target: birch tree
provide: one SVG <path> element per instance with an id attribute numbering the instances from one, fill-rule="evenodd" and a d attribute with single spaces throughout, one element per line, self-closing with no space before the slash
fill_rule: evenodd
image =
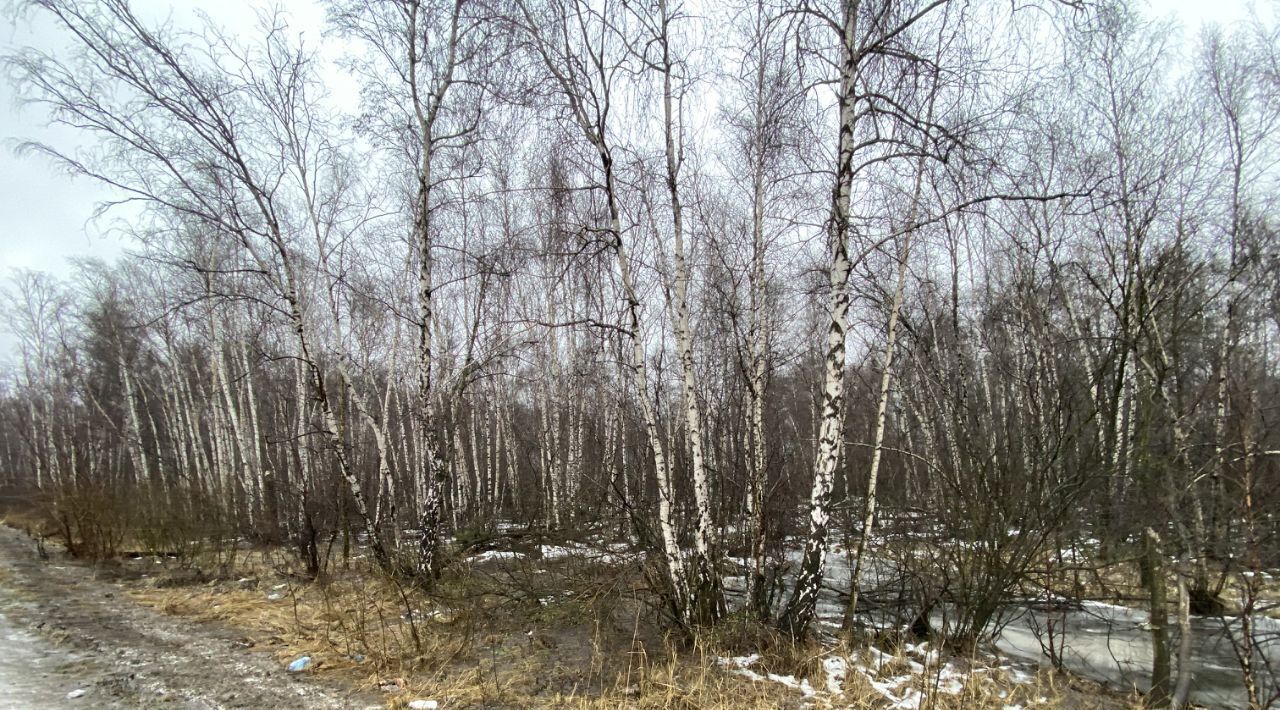
<path id="1" fill-rule="evenodd" d="M 870 70 L 873 64 L 891 64 L 900 57 L 914 57 L 912 51 L 897 46 L 914 25 L 946 5 L 945 0 L 898 6 L 853 2 L 837 10 L 814 7 L 805 9 L 820 33 L 835 32 L 838 36 L 838 54 L 828 60 L 835 75 L 837 132 L 829 207 L 823 230 L 830 257 L 827 265 L 828 315 L 824 349 L 824 370 L 815 461 L 809 505 L 809 529 L 802 562 L 790 598 L 778 624 L 793 637 L 804 635 L 812 618 L 825 568 L 833 486 L 844 448 L 846 340 L 849 308 L 849 278 L 853 265 L 849 242 L 854 221 L 851 211 L 855 177 L 871 164 L 912 152 L 865 133 L 863 124 L 875 124 L 881 109 L 894 116 L 895 110 L 880 104 L 887 99 L 872 82 L 876 74 Z"/>
<path id="2" fill-rule="evenodd" d="M 676 623 L 685 623 L 690 595 L 685 560 L 677 537 L 670 463 L 651 394 L 646 348 L 641 326 L 642 301 L 638 290 L 630 251 L 626 242 L 611 123 L 615 85 L 625 59 L 623 40 L 613 35 L 611 5 L 596 9 L 575 1 L 550 3 L 545 13 L 536 13 L 526 2 L 520 2 L 520 18 L 532 51 L 557 88 L 568 119 L 595 153 L 600 174 L 599 186 L 605 205 L 605 239 L 614 256 L 625 309 L 622 331 L 629 344 L 631 380 L 638 397 L 648 444 L 657 471 L 660 541 Z"/>
<path id="3" fill-rule="evenodd" d="M 696 513 L 693 557 L 691 564 L 689 587 L 691 613 L 698 623 L 714 623 L 722 613 L 723 601 L 711 543 L 713 527 L 701 408 L 694 365 L 693 338 L 690 325 L 690 270 L 682 191 L 682 171 L 687 157 L 684 118 L 689 68 L 679 55 L 678 40 L 680 26 L 689 24 L 680 7 L 659 0 L 651 14 L 640 14 L 637 18 L 645 32 L 637 41 L 643 45 L 637 51 L 640 61 L 659 76 L 661 83 L 661 115 L 663 146 L 664 181 L 669 208 L 674 272 L 670 308 L 680 374 L 682 407 Z"/>
<path id="4" fill-rule="evenodd" d="M 417 338 L 416 446 L 423 456 L 425 468 L 416 473 L 420 504 L 419 570 L 431 577 L 437 573 L 446 468 L 433 379 L 436 299 L 435 250 L 440 228 L 436 221 L 450 181 L 456 177 L 449 166 L 454 154 L 475 142 L 485 88 L 479 55 L 501 51 L 497 40 L 488 33 L 484 6 L 478 3 L 401 0 L 387 3 L 362 0 L 335 0 L 329 5 L 331 21 L 342 33 L 360 40 L 370 55 L 363 73 L 370 98 L 370 129 L 376 141 L 392 149 L 401 163 L 394 168 L 408 177 L 410 243 L 417 266 Z"/>
<path id="5" fill-rule="evenodd" d="M 284 178 L 279 160 L 255 148 L 255 133 L 276 131 L 296 114 L 294 106 L 262 105 L 250 91 L 237 94 L 226 91 L 231 77 L 250 85 L 271 66 L 270 45 L 263 54 L 240 49 L 215 33 L 199 40 L 172 29 L 151 29 L 122 2 L 81 3 L 42 0 L 28 3 L 75 37 L 84 66 L 73 68 L 48 55 L 30 51 L 11 59 L 23 88 L 50 112 L 51 120 L 83 128 L 101 139 L 101 151 L 84 159 L 46 144 L 29 144 L 27 149 L 45 154 L 68 169 L 111 185 L 133 199 L 201 225 L 204 236 L 230 240 L 249 262 L 260 282 L 277 299 L 274 306 L 290 326 L 299 360 L 305 364 L 311 392 L 319 406 L 331 453 L 343 475 L 375 557 L 383 566 L 392 564 L 370 514 L 362 484 L 352 466 L 338 410 L 330 395 L 309 322 L 296 250 L 297 226 L 290 223 L 284 196 L 271 187 Z M 310 67 L 306 53 L 296 52 L 287 67 L 291 81 L 308 82 Z M 201 65 L 191 58 L 199 49 L 230 66 Z"/>

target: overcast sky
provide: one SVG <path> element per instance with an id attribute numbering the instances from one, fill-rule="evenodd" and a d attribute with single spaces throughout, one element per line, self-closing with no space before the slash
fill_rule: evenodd
<path id="1" fill-rule="evenodd" d="M 78 136 L 66 130 L 54 131 L 46 128 L 40 111 L 33 107 L 21 108 L 8 81 L 0 81 L 0 200 L 0 278 L 6 281 L 12 269 L 38 269 L 64 277 L 72 272 L 70 260 L 77 257 L 114 258 L 127 246 L 112 228 L 111 218 L 92 220 L 95 205 L 109 198 L 111 194 L 85 179 L 71 179 L 38 156 L 15 156 L 14 147 L 22 140 L 36 139 L 62 146 L 74 145 Z M 215 21 L 228 29 L 254 28 L 256 7 L 281 6 L 291 18 L 291 26 L 318 44 L 323 14 L 317 2 L 306 0 L 134 0 L 141 15 L 159 18 L 169 14 L 180 24 L 193 21 L 197 9 L 207 12 Z M 1248 16 L 1251 3 L 1241 0 L 1155 0 L 1148 5 L 1154 15 L 1175 17 L 1190 36 L 1205 22 L 1228 24 Z M 64 43 L 48 23 L 34 26 L 26 20 L 5 17 L 0 26 L 0 54 L 7 55 L 26 45 L 52 50 Z M 0 316 L 0 366 L 12 351 L 14 342 Z"/>
<path id="2" fill-rule="evenodd" d="M 126 246 L 111 228 L 112 219 L 92 220 L 95 206 L 112 195 L 87 179 L 72 179 L 38 156 L 17 156 L 14 149 L 21 141 L 35 139 L 61 146 L 75 145 L 78 137 L 74 131 L 46 129 L 40 107 L 22 107 L 10 82 L 0 83 L 0 136 L 4 140 L 0 150 L 0 273 L 5 279 L 12 268 L 26 268 L 47 271 L 63 276 L 71 273 L 70 257 L 90 257 L 113 258 Z M 291 18 L 291 24 L 319 44 L 323 13 L 319 4 L 310 0 L 135 0 L 134 5 L 142 16 L 159 19 L 170 15 L 177 24 L 195 23 L 197 12 L 207 12 L 216 22 L 229 29 L 241 27 L 252 31 L 256 22 L 256 8 L 280 5 Z M 7 55 L 26 45 L 50 50 L 66 45 L 49 23 L 34 24 L 25 19 L 5 18 L 0 28 L 0 54 Z"/>

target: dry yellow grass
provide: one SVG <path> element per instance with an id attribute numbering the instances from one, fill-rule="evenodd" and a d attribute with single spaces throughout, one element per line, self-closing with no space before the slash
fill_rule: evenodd
<path id="1" fill-rule="evenodd" d="M 601 617 L 599 596 L 581 592 L 530 609 L 487 589 L 484 575 L 462 570 L 442 586 L 453 590 L 428 597 L 375 575 L 352 571 L 325 583 L 290 581 L 265 552 L 241 557 L 237 569 L 254 580 L 168 587 L 156 580 L 132 585 L 132 598 L 169 614 L 225 625 L 244 635 L 246 643 L 273 654 L 282 664 L 306 654 L 314 660 L 310 672 L 326 674 L 363 689 L 384 691 L 388 708 L 404 707 L 415 698 L 433 698 L 444 708 L 491 707 L 604 709 L 704 708 L 711 710 L 818 707 L 881 708 L 890 704 L 862 673 L 849 672 L 840 695 L 828 694 L 823 659 L 832 653 L 847 656 L 860 650 L 790 644 L 767 630 L 728 623 L 688 645 L 652 636 L 652 623 L 635 607 L 633 628 L 610 627 Z M 1029 683 L 1019 683 L 974 663 L 958 694 L 946 693 L 930 683 L 930 673 L 916 674 L 899 692 L 912 688 L 925 698 L 921 706 L 943 710 L 1017 705 L 1052 708 L 1131 707 L 1115 695 L 1044 673 Z M 716 659 L 748 652 L 762 653 L 752 671 L 805 678 L 818 693 L 808 699 L 797 689 L 769 680 L 755 680 L 722 666 Z M 876 678 L 881 681 L 906 668 L 905 659 L 899 668 L 887 667 Z M 571 582 L 565 575 L 549 586 L 562 589 Z"/>
<path id="2" fill-rule="evenodd" d="M 287 587 L 282 598 L 272 601 L 260 590 L 245 590 L 206 585 L 183 588 L 138 587 L 130 591 L 132 599 L 161 611 L 203 622 L 217 622 L 239 630 L 256 647 L 268 649 L 282 664 L 303 655 L 312 656 L 314 672 L 336 673 L 364 689 L 394 688 L 387 700 L 389 708 L 403 707 L 414 698 L 434 698 L 455 707 L 498 704 L 513 707 L 600 708 L 766 708 L 797 707 L 801 697 L 796 691 L 774 683 L 755 683 L 717 669 L 712 658 L 699 653 L 681 654 L 664 649 L 655 662 L 641 649 L 627 655 L 625 666 L 604 684 L 575 690 L 574 681 L 591 686 L 591 669 L 556 661 L 556 651 L 514 637 L 475 633 L 457 612 L 419 621 L 420 646 L 414 646 L 407 621 L 393 611 L 393 590 L 384 582 L 373 581 L 363 588 L 349 583 Z M 555 690 L 556 680 L 564 680 L 565 690 Z"/>

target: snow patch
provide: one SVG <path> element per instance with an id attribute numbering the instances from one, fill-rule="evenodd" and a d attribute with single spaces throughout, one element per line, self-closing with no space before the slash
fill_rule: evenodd
<path id="1" fill-rule="evenodd" d="M 489 550 L 467 558 L 472 562 L 476 563 L 494 560 L 499 560 L 522 559 L 526 557 L 523 553 L 511 551 Z"/>
<path id="2" fill-rule="evenodd" d="M 827 679 L 826 683 L 828 692 L 837 695 L 843 693 L 843 684 L 847 676 L 848 670 L 848 664 L 847 659 L 833 656 L 823 659 L 823 668 Z"/>
<path id="3" fill-rule="evenodd" d="M 798 679 L 791 675 L 783 675 L 771 673 L 763 674 L 752 671 L 749 667 L 760 660 L 760 654 L 752 654 L 747 656 L 735 657 L 721 657 L 716 659 L 717 664 L 728 669 L 732 673 L 745 677 L 753 681 L 771 681 L 799 691 L 805 698 L 811 698 L 817 695 L 817 691 L 811 685 L 807 679 Z"/>

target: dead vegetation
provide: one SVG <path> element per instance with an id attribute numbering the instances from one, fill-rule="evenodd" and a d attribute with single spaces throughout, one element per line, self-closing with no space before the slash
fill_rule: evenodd
<path id="1" fill-rule="evenodd" d="M 894 661 L 868 665 L 867 650 L 813 642 L 798 645 L 748 618 L 734 616 L 690 641 L 662 635 L 646 586 L 642 560 L 622 555 L 602 561 L 587 545 L 529 548 L 495 550 L 454 563 L 429 594 L 372 571 L 362 558 L 354 557 L 317 580 L 296 575 L 281 552 L 265 548 L 240 554 L 233 573 L 199 583 L 175 560 L 164 559 L 131 584 L 130 597 L 163 612 L 237 629 L 245 646 L 268 652 L 282 664 L 307 655 L 313 660 L 306 672 L 330 674 L 363 689 L 383 691 L 388 707 L 405 707 L 413 699 L 434 698 L 444 707 L 707 708 L 887 707 L 886 687 L 899 696 L 913 691 L 934 708 L 1002 707 L 1007 704 L 1044 707 L 1128 707 L 1125 701 L 1094 686 L 1050 674 L 1013 678 L 990 659 L 926 659 L 924 672 L 909 672 L 919 661 L 898 649 Z M 871 672 L 850 670 L 840 675 L 838 693 L 831 684 L 830 658 L 843 658 Z M 730 659 L 748 653 L 756 655 L 749 667 L 737 668 Z"/>
<path id="2" fill-rule="evenodd" d="M 382 692 L 389 708 L 407 707 L 413 699 L 435 698 L 443 708 L 683 708 L 890 707 L 890 698 L 918 694 L 920 707 L 947 709 L 995 707 L 1128 708 L 1141 704 L 1090 682 L 1049 671 L 1034 674 L 1002 668 L 994 657 L 921 655 L 906 638 L 877 637 L 860 646 L 816 642 L 794 643 L 771 627 L 736 613 L 689 639 L 665 635 L 645 559 L 623 543 L 566 539 L 537 531 L 480 534 L 463 530 L 451 548 L 452 562 L 429 593 L 376 570 L 356 540 L 330 540 L 320 576 L 309 576 L 291 549 L 226 540 L 174 545 L 147 539 L 134 531 L 115 542 L 115 556 L 95 555 L 82 545 L 76 553 L 93 560 L 100 572 L 127 582 L 129 598 L 164 613 L 230 628 L 240 635 L 242 647 L 268 653 L 283 666 L 305 655 L 311 659 L 306 673 L 321 673 L 363 690 Z M 67 551 L 62 531 L 48 516 L 13 512 L 4 521 Z M 847 662 L 833 688 L 831 658 Z M 731 662 L 747 654 L 755 659 L 745 668 Z"/>

